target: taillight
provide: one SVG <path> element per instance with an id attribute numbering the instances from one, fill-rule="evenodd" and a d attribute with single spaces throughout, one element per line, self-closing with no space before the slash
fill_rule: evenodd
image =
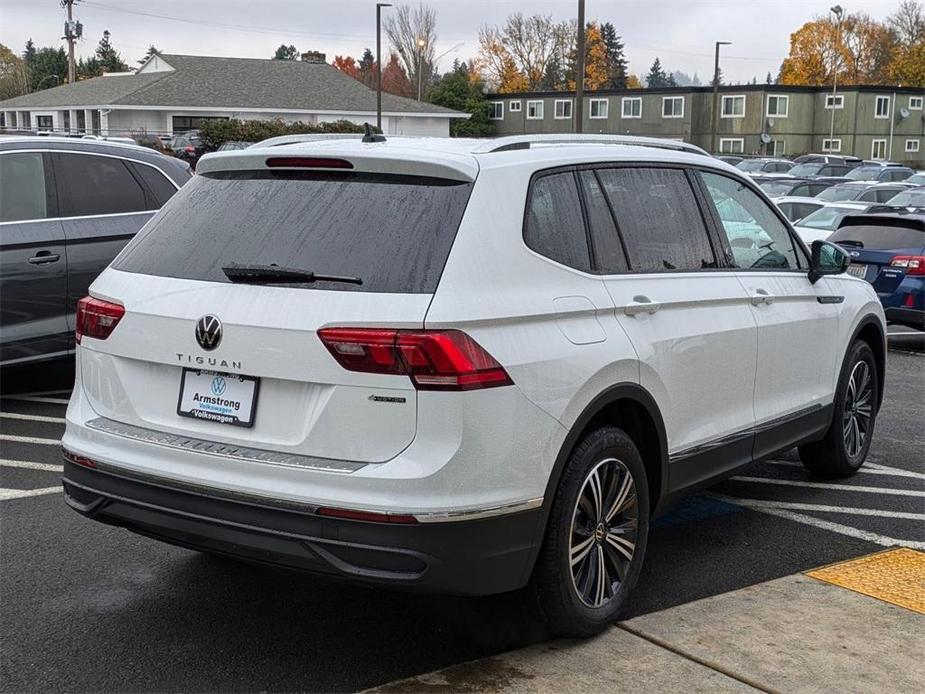
<path id="1" fill-rule="evenodd" d="M 101 340 L 107 339 L 117 325 L 126 311 L 122 305 L 87 296 L 80 300 L 77 306 L 76 329 L 75 334 L 76 342 L 80 345 L 82 337 L 86 336 Z"/>
<path id="2" fill-rule="evenodd" d="M 509 385 L 513 383 L 506 371 L 488 352 L 464 332 L 456 330 L 426 330 L 422 331 L 357 328 L 324 328 L 319 331 L 319 337 L 338 362 L 347 370 L 370 373 L 408 375 L 417 390 L 462 391 Z"/>
<path id="3" fill-rule="evenodd" d="M 188 146 L 186 147 L 185 148 L 185 152 L 192 154 L 195 153 L 195 148 L 192 146 Z"/>
<path id="4" fill-rule="evenodd" d="M 919 255 L 903 255 L 901 256 L 895 256 L 890 263 L 891 267 L 905 268 L 907 275 L 925 275 L 925 256 Z"/>
<path id="5" fill-rule="evenodd" d="M 69 449 L 62 449 L 64 458 L 70 462 L 85 467 L 93 469 L 97 469 L 97 464 L 91 459 L 68 450 Z"/>

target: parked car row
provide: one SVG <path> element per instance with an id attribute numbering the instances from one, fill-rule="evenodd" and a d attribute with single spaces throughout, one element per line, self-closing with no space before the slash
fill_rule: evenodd
<path id="1" fill-rule="evenodd" d="M 7 366 L 63 357 L 73 353 L 76 302 L 87 293 L 89 285 L 135 234 L 190 178 L 190 167 L 187 163 L 135 145 L 96 140 L 44 137 L 14 137 L 0 139 L 0 291 L 2 339 L 0 343 L 0 365 Z"/>

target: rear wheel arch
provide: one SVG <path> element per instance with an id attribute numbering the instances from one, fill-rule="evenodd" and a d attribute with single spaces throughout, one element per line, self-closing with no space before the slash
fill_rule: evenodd
<path id="1" fill-rule="evenodd" d="M 565 464 L 572 450 L 587 432 L 604 424 L 620 428 L 632 439 L 639 451 L 645 465 L 649 489 L 650 509 L 654 509 L 667 490 L 668 470 L 667 436 L 663 420 L 655 399 L 641 385 L 630 383 L 613 385 L 601 393 L 587 405 L 572 426 L 559 451 L 545 491 L 544 500 L 544 522 L 558 487 Z"/>
<path id="2" fill-rule="evenodd" d="M 859 340 L 867 343 L 874 355 L 878 377 L 877 409 L 879 409 L 883 401 L 885 379 L 886 353 L 886 336 L 885 327 L 875 315 L 868 315 L 860 321 L 847 344 L 839 369 L 839 373 L 855 341 Z"/>

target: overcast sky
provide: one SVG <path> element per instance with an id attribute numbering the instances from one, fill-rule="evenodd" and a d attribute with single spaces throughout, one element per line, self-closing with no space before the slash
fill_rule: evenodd
<path id="1" fill-rule="evenodd" d="M 375 0 L 82 0 L 75 5 L 75 15 L 84 25 L 85 39 L 78 45 L 78 55 L 91 55 L 104 29 L 112 33 L 112 43 L 132 66 L 152 42 L 164 53 L 269 58 L 280 43 L 293 44 L 301 51 L 317 49 L 329 55 L 347 54 L 359 57 L 365 47 L 375 47 Z M 666 69 L 695 73 L 706 83 L 713 71 L 713 42 L 721 39 L 734 42 L 723 49 L 722 66 L 727 81 L 750 81 L 754 75 L 762 82 L 768 70 L 775 75 L 788 50 L 790 33 L 814 16 L 826 13 L 831 2 L 820 0 L 587 0 L 587 20 L 611 21 L 625 42 L 630 71 L 643 77 L 657 55 Z M 438 54 L 449 51 L 440 62 L 444 69 L 456 57 L 467 60 L 478 52 L 477 34 L 480 24 L 502 24 L 507 15 L 515 12 L 551 14 L 556 20 L 576 17 L 577 0 L 428 0 L 438 13 Z M 30 36 L 38 46 L 60 46 L 64 13 L 58 0 L 0 0 L 0 42 L 19 53 Z M 881 20 L 894 11 L 900 0 L 840 0 L 847 11 L 864 11 Z"/>

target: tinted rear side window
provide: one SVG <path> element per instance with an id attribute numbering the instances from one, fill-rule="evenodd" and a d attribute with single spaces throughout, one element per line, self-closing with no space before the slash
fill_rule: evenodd
<path id="1" fill-rule="evenodd" d="M 87 216 L 144 211 L 147 207 L 143 188 L 133 176 L 123 160 L 116 157 L 63 153 L 54 155 L 61 217 Z"/>
<path id="2" fill-rule="evenodd" d="M 524 233 L 525 243 L 532 249 L 542 255 L 568 266 L 588 272 L 591 270 L 590 256 L 581 205 L 574 173 L 564 172 L 542 176 L 534 180 L 529 195 Z"/>
<path id="3" fill-rule="evenodd" d="M 701 213 L 692 189 L 684 171 L 675 169 L 653 168 L 605 168 L 598 171 L 603 188 L 611 203 L 620 232 L 626 245 L 630 270 L 637 272 L 655 272 L 675 270 L 694 270 L 716 267 L 716 260 Z"/>
<path id="4" fill-rule="evenodd" d="M 860 243 L 865 250 L 882 250 L 916 248 L 925 247 L 925 230 L 912 228 L 908 226 L 854 224 L 837 229 L 827 240 L 834 243 L 843 243 L 847 246 L 856 246 Z"/>
<path id="5" fill-rule="evenodd" d="M 5 222 L 43 219 L 47 217 L 48 207 L 45 172 L 42 153 L 22 152 L 11 152 L 0 155 L 0 221 Z"/>
<path id="6" fill-rule="evenodd" d="M 229 282 L 221 268 L 230 264 L 274 264 L 326 274 L 362 278 L 363 285 L 318 282 L 301 286 L 313 289 L 405 293 L 432 293 L 436 288 L 472 189 L 471 184 L 441 179 L 350 173 L 266 172 L 247 171 L 197 175 L 180 190 L 118 257 L 113 267 L 124 271 L 186 279 Z"/>
<path id="7" fill-rule="evenodd" d="M 606 198 L 593 171 L 582 171 L 579 175 L 593 245 L 596 264 L 599 271 L 605 274 L 625 272 L 628 268 L 623 247 Z"/>
<path id="8" fill-rule="evenodd" d="M 137 178 L 143 182 L 147 189 L 147 209 L 152 210 L 160 209 L 177 191 L 176 187 L 163 173 L 151 166 L 135 162 L 127 162 Z"/>

